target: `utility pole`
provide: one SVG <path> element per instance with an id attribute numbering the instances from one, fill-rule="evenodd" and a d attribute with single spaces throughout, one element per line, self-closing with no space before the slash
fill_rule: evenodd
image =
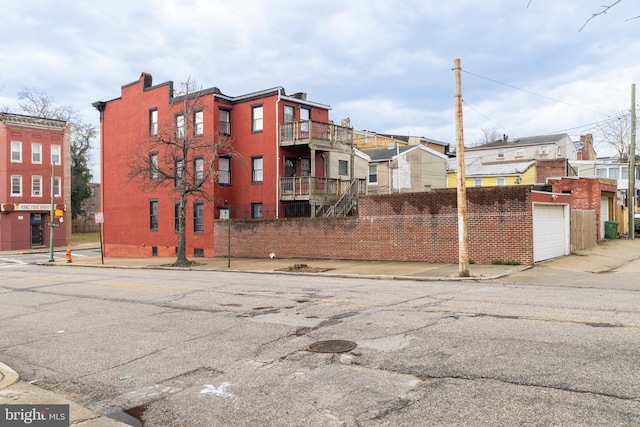
<path id="1" fill-rule="evenodd" d="M 50 242 L 50 249 L 49 262 L 55 262 L 54 255 L 54 229 L 55 207 L 55 193 L 54 189 L 55 177 L 55 161 L 52 161 L 51 187 L 51 205 L 49 222 L 50 236 L 49 238 Z"/>
<path id="2" fill-rule="evenodd" d="M 459 277 L 469 277 L 468 242 L 467 211 L 467 205 L 465 181 L 464 144 L 463 128 L 462 99 L 461 68 L 460 59 L 454 59 L 455 88 L 456 133 L 457 184 L 457 200 L 458 222 L 459 271 Z"/>
<path id="3" fill-rule="evenodd" d="M 636 85 L 632 83 L 631 104 L 631 129 L 629 153 L 628 184 L 628 213 L 629 235 L 631 239 L 635 239 L 635 208 L 636 204 L 635 189 L 635 170 L 636 136 L 636 111 L 635 102 Z"/>

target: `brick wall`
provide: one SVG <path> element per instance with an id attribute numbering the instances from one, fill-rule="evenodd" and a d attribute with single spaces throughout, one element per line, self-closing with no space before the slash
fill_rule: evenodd
<path id="1" fill-rule="evenodd" d="M 256 221 L 231 221 L 231 255 L 237 257 L 266 257 L 272 252 L 281 257 L 416 261 L 458 263 L 458 229 L 457 196 L 455 188 L 429 192 L 360 197 L 358 218 L 310 218 Z M 480 264 L 488 264 L 495 260 L 514 260 L 527 265 L 533 263 L 532 214 L 531 189 L 526 186 L 508 186 L 510 187 L 472 188 L 467 189 L 469 241 L 468 248 L 470 261 Z M 214 256 L 225 256 L 227 252 L 227 221 L 219 220 L 215 222 Z"/>

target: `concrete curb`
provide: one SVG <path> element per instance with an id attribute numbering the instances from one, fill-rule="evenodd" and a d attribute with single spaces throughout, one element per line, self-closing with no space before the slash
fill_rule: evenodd
<path id="1" fill-rule="evenodd" d="M 286 275 L 340 278 L 383 280 L 431 281 L 481 281 L 494 280 L 506 277 L 514 273 L 524 271 L 533 268 L 533 266 L 521 266 L 510 271 L 489 276 L 473 276 L 467 277 L 445 276 L 418 276 L 396 275 L 372 275 L 349 273 L 333 273 L 327 272 L 315 273 L 287 271 L 259 270 L 245 270 L 199 267 L 195 268 L 191 267 L 171 267 L 154 265 L 127 266 L 108 264 L 87 264 L 49 263 L 43 262 L 36 264 L 42 266 L 57 267 L 92 267 L 118 269 L 140 269 L 161 270 L 184 271 L 200 271 L 223 272 L 254 274 Z"/>

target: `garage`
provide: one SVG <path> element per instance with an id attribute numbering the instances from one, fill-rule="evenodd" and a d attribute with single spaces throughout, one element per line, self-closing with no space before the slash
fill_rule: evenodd
<path id="1" fill-rule="evenodd" d="M 570 248 L 568 205 L 558 204 L 551 204 L 533 203 L 533 230 L 534 262 L 537 262 L 569 254 Z"/>

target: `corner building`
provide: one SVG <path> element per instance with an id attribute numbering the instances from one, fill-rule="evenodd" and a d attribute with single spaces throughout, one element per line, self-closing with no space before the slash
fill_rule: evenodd
<path id="1" fill-rule="evenodd" d="M 198 92 L 202 108 L 189 117 L 181 117 L 183 106 L 174 95 L 173 81 L 153 85 L 151 74 L 142 73 L 139 79 L 121 87 L 121 96 L 106 102 L 100 101 L 93 103 L 101 117 L 101 208 L 104 218 L 103 231 L 104 255 L 112 257 L 126 257 L 175 256 L 178 241 L 176 204 L 179 196 L 169 184 L 150 191 L 129 178 L 133 148 L 142 141 L 147 141 L 162 126 L 184 126 L 183 120 L 188 120 L 187 129 L 211 141 L 219 134 L 231 138 L 234 156 L 221 155 L 214 160 L 216 179 L 205 182 L 207 193 L 214 196 L 209 200 L 200 200 L 192 195 L 187 204 L 186 237 L 187 257 L 214 256 L 213 224 L 216 219 L 225 218 L 230 210 L 232 219 L 243 220 L 275 219 L 315 215 L 335 201 L 353 180 L 353 130 L 347 126 L 338 126 L 329 121 L 329 106 L 308 101 L 304 92 L 288 96 L 282 86 L 235 97 L 226 95 L 215 87 Z M 193 159 L 186 159 L 184 167 L 194 167 Z M 364 185 L 364 179 L 357 179 L 358 185 Z"/>
<path id="2" fill-rule="evenodd" d="M 8 113 L 0 113 L 0 251 L 46 247 L 50 245 L 50 223 L 54 228 L 54 246 L 68 246 L 71 241 L 71 211 L 70 129 L 65 121 Z M 54 212 L 53 219 L 51 214 L 52 206 Z"/>

